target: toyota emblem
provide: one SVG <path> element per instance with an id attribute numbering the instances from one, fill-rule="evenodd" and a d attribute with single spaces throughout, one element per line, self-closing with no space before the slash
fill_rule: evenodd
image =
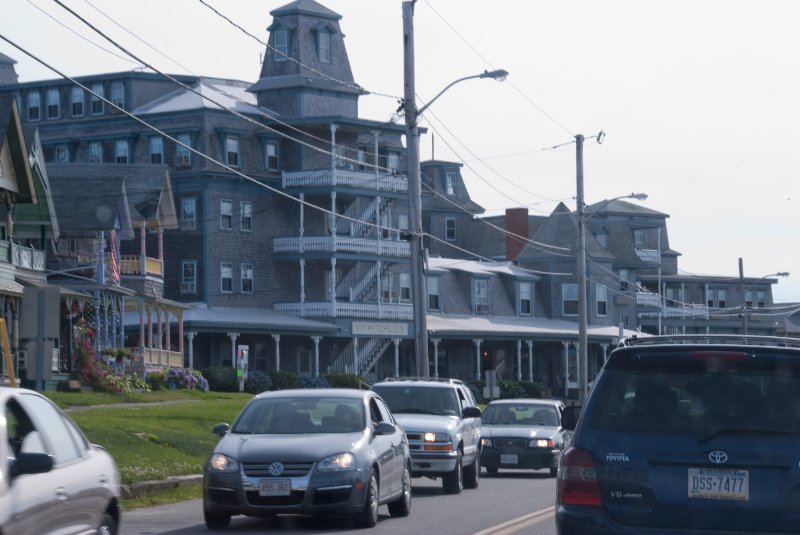
<path id="1" fill-rule="evenodd" d="M 279 476 L 283 474 L 284 470 L 284 465 L 280 462 L 273 462 L 268 466 L 269 473 L 273 476 Z"/>
<path id="2" fill-rule="evenodd" d="M 709 460 L 713 463 L 717 464 L 721 464 L 726 463 L 728 459 L 728 454 L 720 450 L 716 450 L 709 453 Z"/>

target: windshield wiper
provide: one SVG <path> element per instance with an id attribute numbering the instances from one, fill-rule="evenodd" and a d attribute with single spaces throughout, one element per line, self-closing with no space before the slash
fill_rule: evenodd
<path id="1" fill-rule="evenodd" d="M 794 431 L 788 431 L 783 429 L 773 428 L 738 427 L 731 427 L 727 428 L 723 427 L 712 430 L 701 436 L 697 442 L 701 444 L 707 442 L 718 436 L 725 435 L 776 435 L 793 436 L 798 434 Z"/>

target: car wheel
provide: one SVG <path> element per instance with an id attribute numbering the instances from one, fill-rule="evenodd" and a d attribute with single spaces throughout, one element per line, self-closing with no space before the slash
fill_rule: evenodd
<path id="1" fill-rule="evenodd" d="M 459 451 L 457 458 L 456 465 L 453 471 L 444 475 L 442 479 L 443 487 L 443 491 L 447 494 L 457 494 L 461 492 L 463 488 L 463 460 L 461 451 Z"/>
<path id="2" fill-rule="evenodd" d="M 409 466 L 406 466 L 403 473 L 402 490 L 401 496 L 395 501 L 388 504 L 389 513 L 393 517 L 405 517 L 410 513 L 411 503 L 411 478 Z"/>
<path id="3" fill-rule="evenodd" d="M 497 466 L 485 466 L 487 473 L 491 475 L 495 475 L 497 474 L 499 470 Z"/>
<path id="4" fill-rule="evenodd" d="M 556 477 L 558 473 L 558 468 L 556 467 L 551 467 L 549 470 L 549 472 L 551 477 Z"/>
<path id="5" fill-rule="evenodd" d="M 480 473 L 481 469 L 480 458 L 477 454 L 472 464 L 468 467 L 464 469 L 464 487 L 470 489 L 478 488 L 480 480 Z"/>
<path id="6" fill-rule="evenodd" d="M 204 518 L 206 526 L 210 529 L 223 529 L 228 527 L 230 523 L 231 518 L 231 514 L 221 513 L 212 513 L 204 510 Z"/>
<path id="7" fill-rule="evenodd" d="M 102 519 L 100 526 L 98 527 L 97 534 L 100 535 L 117 535 L 117 526 L 115 521 L 113 517 L 109 514 L 105 514 Z"/>
<path id="8" fill-rule="evenodd" d="M 357 527 L 374 527 L 378 520 L 378 511 L 379 507 L 378 494 L 378 483 L 374 472 L 370 477 L 369 484 L 366 493 L 366 498 L 364 507 L 362 511 L 354 515 L 353 519 L 354 523 Z"/>

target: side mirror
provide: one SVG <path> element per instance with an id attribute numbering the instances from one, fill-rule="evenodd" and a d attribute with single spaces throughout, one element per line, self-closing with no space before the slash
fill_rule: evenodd
<path id="1" fill-rule="evenodd" d="M 51 455 L 44 453 L 19 453 L 11 465 L 9 474 L 12 479 L 22 475 L 44 473 L 51 471 L 54 464 L 54 459 Z"/>
<path id="2" fill-rule="evenodd" d="M 229 424 L 225 423 L 221 423 L 217 425 L 212 429 L 212 433 L 222 437 L 226 435 L 230 429 L 230 428 Z"/>
<path id="3" fill-rule="evenodd" d="M 481 418 L 481 411 L 478 407 L 472 406 L 470 407 L 466 407 L 463 411 L 463 418 Z"/>
<path id="4" fill-rule="evenodd" d="M 563 428 L 570 431 L 574 431 L 575 428 L 583 407 L 576 405 L 571 405 L 564 408 L 562 415 L 562 420 L 561 424 Z"/>
<path id="5" fill-rule="evenodd" d="M 380 422 L 375 425 L 374 431 L 374 435 L 378 436 L 383 435 L 388 435 L 396 433 L 396 426 L 388 422 Z"/>

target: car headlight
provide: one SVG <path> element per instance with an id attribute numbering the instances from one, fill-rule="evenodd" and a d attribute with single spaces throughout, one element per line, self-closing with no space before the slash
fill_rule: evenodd
<path id="1" fill-rule="evenodd" d="M 216 453 L 210 458 L 209 465 L 213 471 L 228 472 L 234 472 L 239 470 L 239 463 L 230 457 L 220 453 Z"/>
<path id="2" fill-rule="evenodd" d="M 343 452 L 328 457 L 319 462 L 317 466 L 317 471 L 324 472 L 341 471 L 352 470 L 356 468 L 356 460 L 354 454 L 347 452 Z"/>
<path id="3" fill-rule="evenodd" d="M 482 446 L 485 447 L 493 447 L 492 440 L 493 439 L 487 438 L 482 438 L 481 441 Z"/>
<path id="4" fill-rule="evenodd" d="M 450 437 L 447 433 L 424 432 L 423 435 L 423 442 L 450 442 Z"/>
<path id="5" fill-rule="evenodd" d="M 553 440 L 549 439 L 532 439 L 529 443 L 529 448 L 553 448 L 554 444 Z"/>

